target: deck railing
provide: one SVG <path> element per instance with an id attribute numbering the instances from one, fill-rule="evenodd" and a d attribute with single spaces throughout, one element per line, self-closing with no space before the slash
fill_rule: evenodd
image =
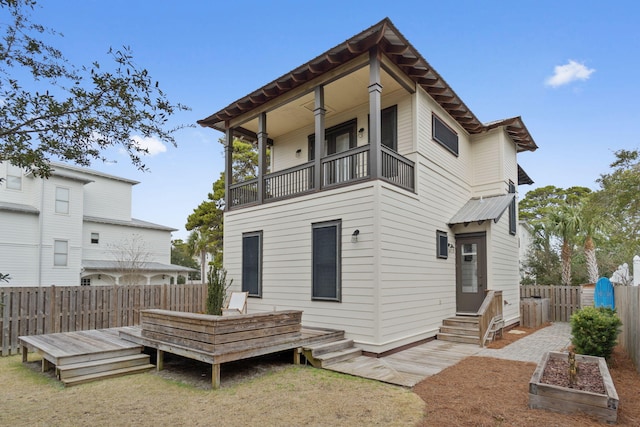
<path id="1" fill-rule="evenodd" d="M 258 178 L 238 183 L 229 186 L 229 208 L 259 203 L 260 198 L 265 202 L 294 197 L 310 192 L 365 180 L 371 178 L 370 163 L 370 146 L 366 145 L 321 158 L 320 183 L 315 183 L 315 165 L 313 161 L 290 168 L 267 174 L 263 177 L 264 183 L 264 193 L 262 199 L 258 193 Z M 387 147 L 382 147 L 381 166 L 381 179 L 411 191 L 415 190 L 414 163 Z"/>
<path id="2" fill-rule="evenodd" d="M 387 181 L 409 190 L 413 191 L 415 187 L 414 182 L 414 163 L 388 148 L 384 146 L 382 148 L 382 177 Z"/>

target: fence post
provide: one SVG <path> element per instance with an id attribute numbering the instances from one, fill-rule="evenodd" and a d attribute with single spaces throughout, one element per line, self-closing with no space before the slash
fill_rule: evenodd
<path id="1" fill-rule="evenodd" d="M 633 285 L 636 286 L 640 286 L 640 256 L 636 255 L 633 259 Z"/>

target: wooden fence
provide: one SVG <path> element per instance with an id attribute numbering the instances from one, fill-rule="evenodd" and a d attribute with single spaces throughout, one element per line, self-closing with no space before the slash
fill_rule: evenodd
<path id="1" fill-rule="evenodd" d="M 166 285 L 109 286 L 87 286 L 15 287 L 0 287 L 0 354 L 4 356 L 19 353 L 18 336 L 32 335 L 129 326 L 140 324 L 140 310 L 153 308 L 191 312 L 205 312 L 207 288 L 206 284 Z"/>
<path id="2" fill-rule="evenodd" d="M 550 321 L 568 322 L 572 314 L 582 306 L 582 286 L 557 286 L 539 285 L 531 286 L 527 285 L 520 287 L 520 298 L 534 297 L 549 298 L 550 302 L 549 307 L 549 313 Z"/>
<path id="3" fill-rule="evenodd" d="M 640 287 L 636 286 L 615 286 L 614 291 L 615 305 L 618 315 L 622 322 L 622 331 L 618 337 L 618 341 L 625 349 L 634 362 L 640 372 Z"/>

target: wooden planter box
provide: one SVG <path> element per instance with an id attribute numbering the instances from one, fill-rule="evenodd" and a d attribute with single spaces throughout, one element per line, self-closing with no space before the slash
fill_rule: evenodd
<path id="1" fill-rule="evenodd" d="M 560 413 L 569 414 L 583 413 L 593 416 L 602 421 L 610 423 L 616 423 L 619 400 L 614 385 L 604 358 L 584 355 L 576 355 L 576 362 L 593 362 L 598 364 L 606 390 L 606 394 L 600 394 L 547 384 L 540 382 L 548 361 L 552 359 L 567 359 L 568 354 L 560 352 L 547 352 L 537 367 L 529 383 L 529 407 L 533 409 L 544 409 Z"/>

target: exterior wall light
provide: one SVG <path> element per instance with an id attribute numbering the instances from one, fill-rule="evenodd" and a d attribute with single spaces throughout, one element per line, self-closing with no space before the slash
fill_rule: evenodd
<path id="1" fill-rule="evenodd" d="M 357 228 L 352 234 L 351 238 L 351 242 L 354 243 L 356 243 L 358 240 L 358 236 L 360 232 Z"/>

